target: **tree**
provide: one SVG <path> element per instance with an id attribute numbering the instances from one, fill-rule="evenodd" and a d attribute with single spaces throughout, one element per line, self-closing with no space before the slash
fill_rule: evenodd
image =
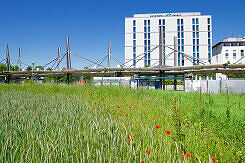
<path id="1" fill-rule="evenodd" d="M 10 66 L 10 70 L 13 71 L 19 71 L 19 67 L 16 65 L 14 66 Z"/>
<path id="2" fill-rule="evenodd" d="M 26 69 L 27 71 L 31 71 L 32 69 L 31 65 L 30 67 L 29 65 Z"/>
<path id="3" fill-rule="evenodd" d="M 7 66 L 5 64 L 1 63 L 0 64 L 0 71 L 7 71 Z"/>
<path id="4" fill-rule="evenodd" d="M 50 71 L 54 69 L 51 68 L 49 66 L 46 70 Z"/>
<path id="5" fill-rule="evenodd" d="M 39 68 L 39 70 L 44 70 L 43 66 L 37 66 L 33 69 L 36 70 Z"/>

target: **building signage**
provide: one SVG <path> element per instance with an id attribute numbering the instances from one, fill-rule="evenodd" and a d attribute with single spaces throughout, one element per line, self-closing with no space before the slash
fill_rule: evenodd
<path id="1" fill-rule="evenodd" d="M 175 13 L 166 13 L 168 14 L 154 15 L 150 15 L 150 18 L 163 17 L 177 16 L 181 16 L 181 14 Z"/>

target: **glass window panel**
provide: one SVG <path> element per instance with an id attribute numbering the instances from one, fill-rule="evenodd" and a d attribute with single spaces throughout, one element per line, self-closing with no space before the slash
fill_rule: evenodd
<path id="1" fill-rule="evenodd" d="M 181 35 L 182 38 L 184 38 L 184 32 L 182 32 Z"/>
<path id="2" fill-rule="evenodd" d="M 193 25 L 193 31 L 195 31 L 195 25 Z"/>
<path id="3" fill-rule="evenodd" d="M 136 34 L 134 33 L 133 35 L 133 39 L 136 39 Z"/>
<path id="4" fill-rule="evenodd" d="M 148 33 L 148 39 L 150 39 L 150 33 Z"/>
<path id="5" fill-rule="evenodd" d="M 193 38 L 195 38 L 195 32 L 193 32 Z"/>
<path id="6" fill-rule="evenodd" d="M 180 25 L 180 19 L 177 19 L 177 24 Z"/>
<path id="7" fill-rule="evenodd" d="M 144 21 L 144 25 L 147 25 L 147 21 L 145 19 Z"/>
<path id="8" fill-rule="evenodd" d="M 133 20 L 133 26 L 136 26 L 136 20 Z"/>
<path id="9" fill-rule="evenodd" d="M 199 52 L 199 46 L 197 46 L 197 52 Z"/>
<path id="10" fill-rule="evenodd" d="M 136 46 L 136 40 L 133 40 L 133 46 Z"/>
<path id="11" fill-rule="evenodd" d="M 147 39 L 147 33 L 144 33 L 144 39 Z"/>
<path id="12" fill-rule="evenodd" d="M 183 24 L 183 19 L 181 19 L 181 24 Z"/>
<path id="13" fill-rule="evenodd" d="M 184 39 L 182 39 L 181 42 L 182 45 L 184 45 Z"/>
<path id="14" fill-rule="evenodd" d="M 196 33 L 196 38 L 199 38 L 199 32 Z"/>
<path id="15" fill-rule="evenodd" d="M 150 60 L 148 60 L 148 64 L 150 67 Z"/>
<path id="16" fill-rule="evenodd" d="M 148 45 L 150 45 L 150 40 L 148 40 Z"/>
<path id="17" fill-rule="evenodd" d="M 150 27 L 148 27 L 148 32 L 150 32 Z"/>
<path id="18" fill-rule="evenodd" d="M 199 31 L 199 25 L 196 25 L 196 31 Z"/>
<path id="19" fill-rule="evenodd" d="M 136 32 L 136 27 L 133 27 L 133 32 Z"/>
<path id="20" fill-rule="evenodd" d="M 179 27 L 178 25 L 177 30 L 180 31 L 180 26 Z"/>
<path id="21" fill-rule="evenodd" d="M 184 27 L 182 25 L 181 27 L 181 31 L 184 31 Z"/>
<path id="22" fill-rule="evenodd" d="M 144 28 L 144 32 L 147 32 L 147 28 L 145 26 Z"/>
<path id="23" fill-rule="evenodd" d="M 197 45 L 199 45 L 199 39 L 197 39 Z"/>
<path id="24" fill-rule="evenodd" d="M 231 43 L 231 46 L 238 46 L 238 43 Z"/>
<path id="25" fill-rule="evenodd" d="M 222 45 L 226 46 L 230 46 L 230 43 L 225 43 Z"/>
<path id="26" fill-rule="evenodd" d="M 163 19 L 163 25 L 165 25 L 165 19 Z"/>
<path id="27" fill-rule="evenodd" d="M 195 46 L 193 46 L 193 52 L 197 51 L 196 50 Z"/>
<path id="28" fill-rule="evenodd" d="M 194 38 L 193 40 L 193 45 L 195 45 L 195 41 L 196 42 Z"/>
<path id="29" fill-rule="evenodd" d="M 148 25 L 150 25 L 150 20 L 148 20 Z"/>
<path id="30" fill-rule="evenodd" d="M 159 19 L 159 25 L 161 25 L 161 19 Z"/>
<path id="31" fill-rule="evenodd" d="M 199 20 L 200 19 L 196 18 L 196 24 L 199 24 Z"/>
<path id="32" fill-rule="evenodd" d="M 210 24 L 210 18 L 208 18 L 208 24 Z"/>
<path id="33" fill-rule="evenodd" d="M 180 38 L 180 32 L 178 32 L 178 38 Z"/>
<path id="34" fill-rule="evenodd" d="M 135 54 L 136 50 L 136 47 L 133 47 L 133 51 Z"/>
<path id="35" fill-rule="evenodd" d="M 195 19 L 193 18 L 192 20 L 192 24 L 195 24 Z"/>

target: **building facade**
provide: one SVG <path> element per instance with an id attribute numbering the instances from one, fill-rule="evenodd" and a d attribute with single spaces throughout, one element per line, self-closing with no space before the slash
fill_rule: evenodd
<path id="1" fill-rule="evenodd" d="M 125 18 L 125 65 L 128 67 L 152 67 L 160 65 L 173 66 L 187 66 L 199 64 L 203 61 L 207 64 L 211 64 L 212 48 L 212 23 L 210 15 L 203 15 L 199 12 L 194 12 L 192 13 L 171 13 L 149 14 L 135 14 L 134 17 Z M 163 58 L 160 61 L 159 65 L 159 58 Z"/>
<path id="2" fill-rule="evenodd" d="M 213 46 L 212 50 L 213 52 L 212 59 L 212 63 L 215 64 L 223 64 L 227 63 L 234 64 L 245 64 L 245 59 L 244 55 L 245 51 L 245 37 L 241 38 L 227 38 Z"/>

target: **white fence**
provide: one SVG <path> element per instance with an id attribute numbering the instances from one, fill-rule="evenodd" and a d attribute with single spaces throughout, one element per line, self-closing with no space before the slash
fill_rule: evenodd
<path id="1" fill-rule="evenodd" d="M 185 80 L 185 91 L 188 92 L 199 92 L 200 90 L 201 89 L 203 93 L 226 93 L 243 94 L 245 93 L 245 80 Z"/>

